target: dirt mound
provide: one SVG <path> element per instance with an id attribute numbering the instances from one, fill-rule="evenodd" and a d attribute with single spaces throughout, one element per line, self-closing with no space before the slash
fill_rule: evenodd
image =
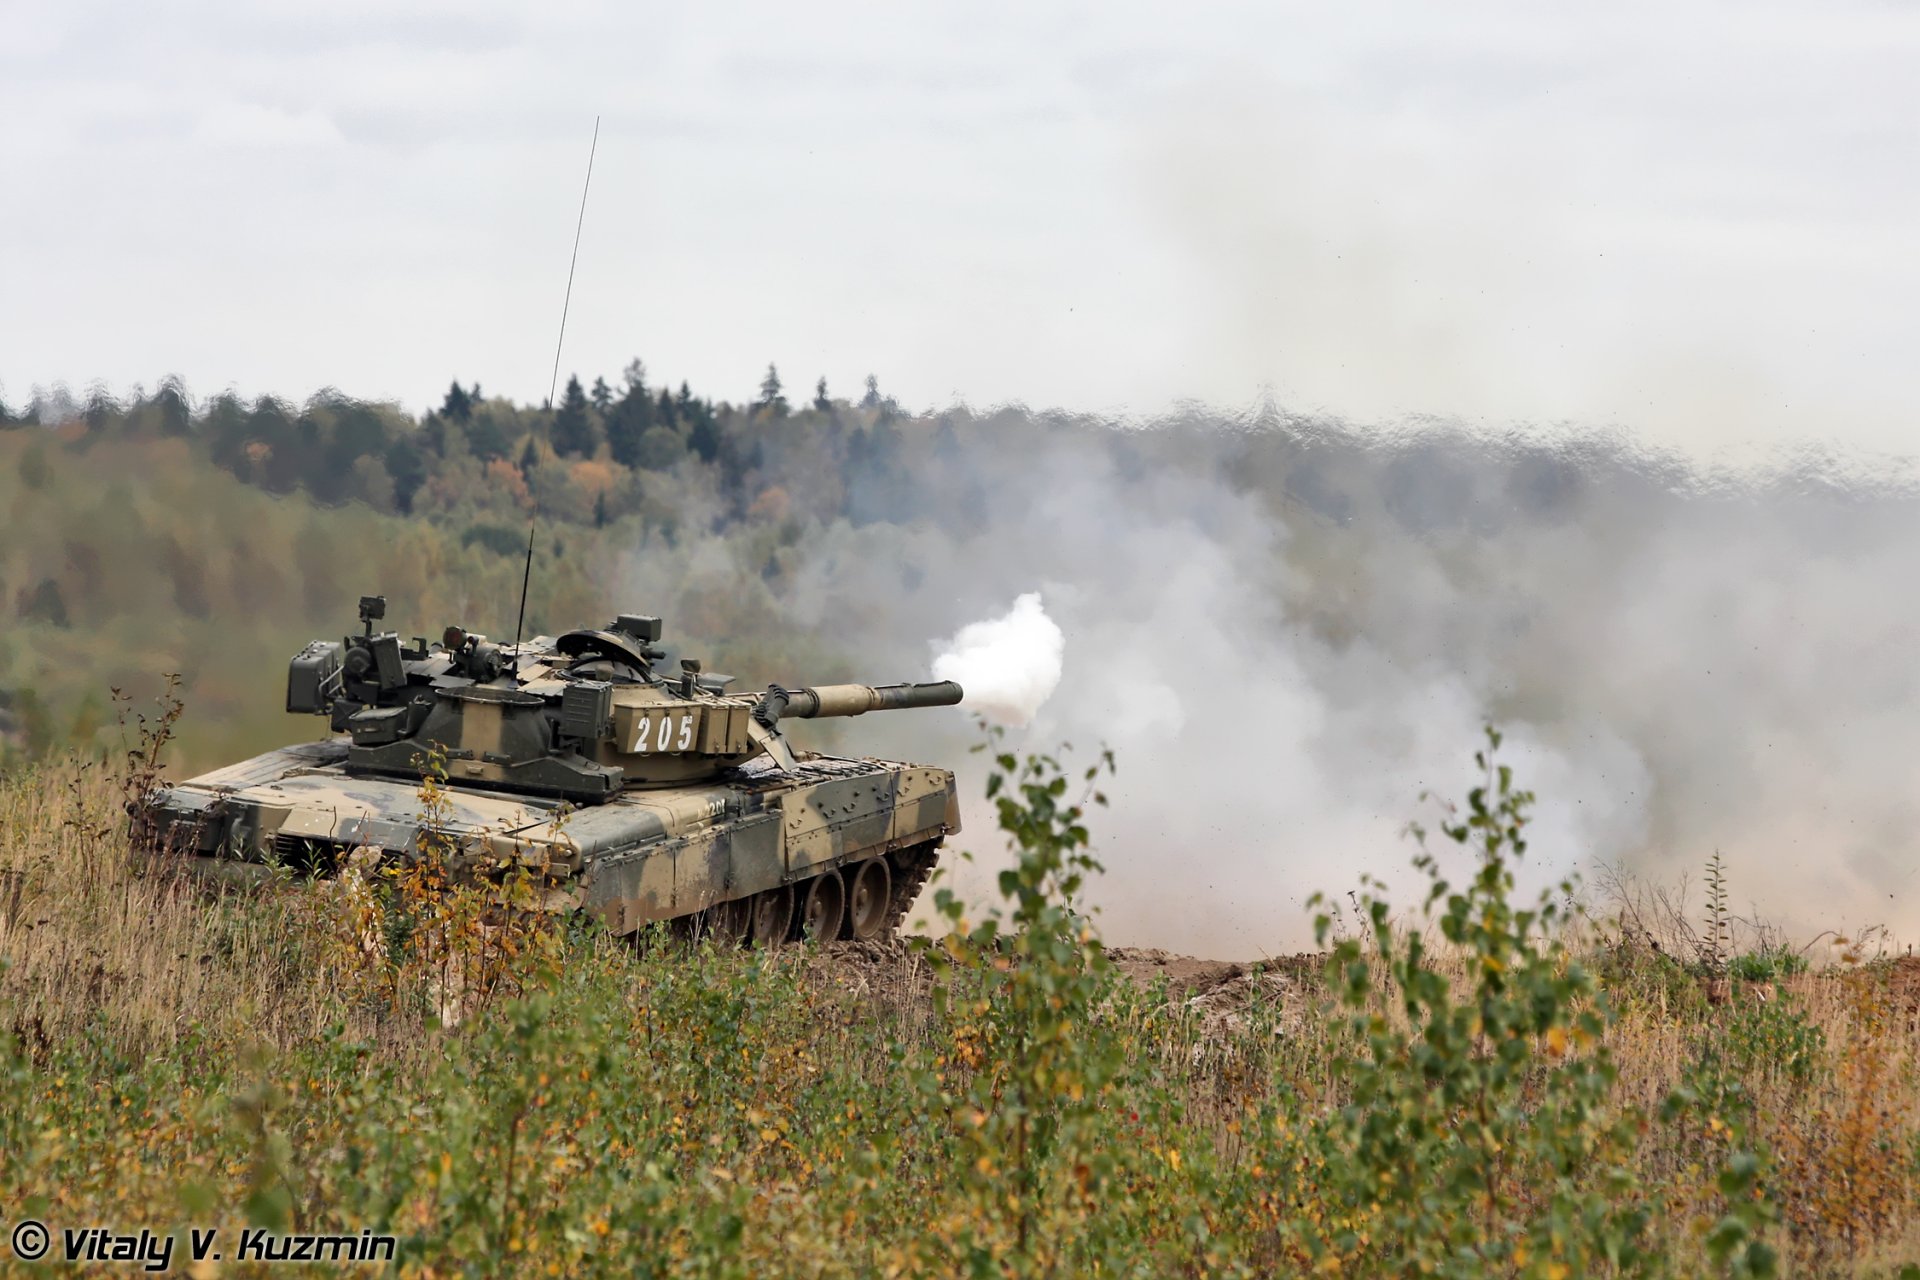
<path id="1" fill-rule="evenodd" d="M 1107 955 L 1118 970 L 1136 982 L 1146 986 L 1163 979 L 1173 995 L 1200 996 L 1245 975 L 1249 967 L 1241 963 L 1209 960 L 1174 954 L 1158 948 L 1115 947 L 1108 949 Z"/>
<path id="2" fill-rule="evenodd" d="M 1163 983 L 1169 1007 L 1198 1014 L 1208 1036 L 1231 1036 L 1246 1030 L 1261 1010 L 1260 1023 L 1280 1035 L 1300 1026 L 1324 958 L 1310 954 L 1255 962 L 1206 960 L 1153 948 L 1110 947 L 1106 954 L 1118 973 L 1144 989 Z M 810 950 L 804 962 L 817 980 L 850 996 L 899 1009 L 925 1008 L 933 981 L 933 967 L 924 953 L 930 940 L 913 936 L 892 936 L 865 942 L 836 942 Z"/>
<path id="3" fill-rule="evenodd" d="M 1286 1034 L 1299 1027 L 1323 958 L 1314 954 L 1256 962 L 1223 962 L 1178 955 L 1156 948 L 1109 948 L 1108 955 L 1118 970 L 1137 983 L 1149 985 L 1164 981 L 1172 1003 L 1183 1004 L 1202 1018 L 1204 1032 L 1210 1036 L 1230 1036 L 1243 1032 L 1254 1020 L 1255 1010 L 1261 1010 L 1274 1034 Z"/>
<path id="4" fill-rule="evenodd" d="M 839 941 L 808 949 L 806 962 L 815 979 L 847 994 L 900 1011 L 926 1005 L 933 980 L 932 968 L 923 952 L 925 939 L 891 935 L 866 941 Z"/>

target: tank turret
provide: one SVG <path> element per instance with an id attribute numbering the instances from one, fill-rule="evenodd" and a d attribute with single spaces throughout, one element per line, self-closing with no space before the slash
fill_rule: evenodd
<path id="1" fill-rule="evenodd" d="M 334 730 L 348 735 L 347 772 L 417 778 L 429 759 L 440 762 L 449 779 L 506 790 L 562 797 L 577 804 L 602 802 L 625 788 L 682 784 L 720 774 L 765 753 L 785 772 L 798 766 L 780 730 L 781 719 L 856 716 L 866 712 L 955 705 L 963 694 L 958 684 L 834 685 L 788 689 L 776 684 L 760 695 L 729 695 L 731 677 L 705 673 L 697 660 L 683 659 L 676 675 L 660 674 L 662 623 L 658 617 L 624 613 L 603 629 L 582 629 L 505 646 L 454 625 L 435 643 L 372 630 L 385 611 L 384 597 L 364 597 L 360 609 L 363 633 L 338 642 L 314 641 L 293 658 L 288 673 L 287 710 L 328 716 Z"/>

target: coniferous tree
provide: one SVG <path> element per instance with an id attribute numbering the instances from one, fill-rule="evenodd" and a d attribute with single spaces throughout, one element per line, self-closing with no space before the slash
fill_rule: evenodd
<path id="1" fill-rule="evenodd" d="M 553 423 L 551 442 L 556 453 L 562 456 L 587 456 L 592 454 L 597 443 L 592 421 L 588 414 L 588 402 L 577 376 L 570 376 L 560 406 Z"/>
<path id="2" fill-rule="evenodd" d="M 589 397 L 589 402 L 604 421 L 613 400 L 611 389 L 603 377 L 596 376 Z"/>
<path id="3" fill-rule="evenodd" d="M 177 379 L 169 377 L 162 381 L 151 403 L 158 414 L 160 430 L 165 436 L 185 436 L 191 431 L 191 411 L 185 389 Z"/>
<path id="4" fill-rule="evenodd" d="M 782 384 L 774 364 L 770 363 L 760 386 L 760 395 L 755 407 L 768 411 L 773 417 L 784 417 L 790 409 L 783 393 Z"/>
<path id="5" fill-rule="evenodd" d="M 607 416 L 605 430 L 610 455 L 616 462 L 629 467 L 636 465 L 639 439 L 644 429 L 637 426 L 629 403 L 624 399 L 613 407 Z"/>
<path id="6" fill-rule="evenodd" d="M 876 375 L 870 373 L 865 380 L 865 392 L 859 406 L 864 409 L 874 409 L 880 407 L 881 401 Z"/>
<path id="7" fill-rule="evenodd" d="M 639 466 L 639 440 L 653 424 L 653 401 L 647 398 L 647 385 L 642 382 L 627 382 L 625 394 L 617 400 L 607 418 L 607 449 L 615 461 L 625 466 Z"/>
<path id="8" fill-rule="evenodd" d="M 610 453 L 621 464 L 630 467 L 638 466 L 640 439 L 651 424 L 651 410 L 644 363 L 636 356 L 622 370 L 623 391 L 606 418 L 606 430 Z"/>
<path id="9" fill-rule="evenodd" d="M 625 389 L 619 401 L 615 403 L 607 417 L 607 434 L 610 451 L 615 460 L 628 467 L 639 466 L 641 439 L 652 424 L 652 411 L 649 393 L 644 381 L 644 367 L 638 359 L 630 362 L 625 372 Z"/>
<path id="10" fill-rule="evenodd" d="M 538 454 L 535 438 L 530 433 L 526 438 L 519 464 L 523 473 L 530 478 L 538 464 Z"/>
<path id="11" fill-rule="evenodd" d="M 822 376 L 818 381 L 813 406 L 817 411 L 828 412 L 832 410 L 833 406 L 828 390 L 826 378 Z"/>
<path id="12" fill-rule="evenodd" d="M 201 433 L 214 464 L 245 480 L 249 471 L 245 450 L 250 438 L 249 431 L 250 422 L 245 409 L 234 394 L 227 392 L 214 398 L 203 421 Z"/>
<path id="13" fill-rule="evenodd" d="M 664 387 L 660 394 L 656 409 L 657 420 L 663 425 L 671 427 L 676 425 L 679 417 L 675 402 L 671 394 Z"/>
<path id="14" fill-rule="evenodd" d="M 687 432 L 687 446 L 705 463 L 712 463 L 720 451 L 721 440 L 712 412 L 696 407 Z"/>
<path id="15" fill-rule="evenodd" d="M 447 393 L 440 411 L 443 416 L 463 425 L 469 421 L 472 409 L 472 398 L 455 379 Z"/>
<path id="16" fill-rule="evenodd" d="M 103 385 L 97 385 L 90 390 L 83 417 L 90 435 L 100 434 L 119 411 L 119 406 L 108 393 Z"/>

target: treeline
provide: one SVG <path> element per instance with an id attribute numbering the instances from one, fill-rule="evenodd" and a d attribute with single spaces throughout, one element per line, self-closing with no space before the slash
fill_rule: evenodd
<path id="1" fill-rule="evenodd" d="M 96 390 L 81 404 L 63 391 L 38 396 L 18 413 L 0 402 L 0 428 L 59 427 L 63 442 L 75 450 L 110 441 L 184 439 L 234 477 L 273 494 L 304 493 L 323 505 L 360 502 L 380 513 L 423 516 L 460 525 L 468 541 L 504 552 L 523 543 L 515 530 L 536 507 L 549 520 L 601 526 L 634 514 L 670 530 L 696 505 L 709 522 L 794 513 L 864 522 L 896 516 L 907 475 L 939 447 L 942 419 L 916 449 L 902 429 L 909 421 L 871 375 L 855 401 L 832 397 L 823 378 L 798 409 L 790 403 L 776 368 L 769 366 L 756 401 L 737 405 L 696 395 L 687 384 L 655 387 L 637 358 L 613 381 L 570 376 L 557 405 L 528 407 L 454 380 L 439 406 L 416 418 L 389 404 L 363 401 L 326 389 L 300 406 L 272 396 L 248 401 L 226 392 L 197 404 L 176 379 L 122 401 Z"/>
<path id="2" fill-rule="evenodd" d="M 169 671 L 187 677 L 187 762 L 206 765 L 283 740 L 289 730 L 271 690 L 288 656 L 310 637 L 341 632 L 361 592 L 392 595 L 396 626 L 513 628 L 531 516 L 540 517 L 526 625 L 564 628 L 635 606 L 670 618 L 670 643 L 744 678 L 852 679 L 924 666 L 927 644 L 1044 581 L 1079 585 L 1132 616 L 1184 627 L 1206 610 L 1266 636 L 1276 615 L 1336 648 L 1363 634 L 1413 664 L 1431 661 L 1423 628 L 1399 620 L 1407 582 L 1430 582 L 1458 662 L 1507 651 L 1552 671 L 1582 649 L 1587 604 L 1560 596 L 1566 576 L 1539 559 L 1553 532 L 1601 565 L 1668 561 L 1654 550 L 1662 529 L 1733 547 L 1778 526 L 1823 547 L 1878 546 L 1876 530 L 1904 528 L 1912 504 L 1895 478 L 1874 489 L 1814 468 L 1784 470 L 1771 487 L 1731 486 L 1614 438 L 1495 437 L 1437 424 L 1380 434 L 1264 404 L 1241 416 L 1195 411 L 1140 426 L 1011 406 L 904 413 L 871 377 L 856 396 L 790 395 L 771 365 L 754 399 L 736 405 L 653 379 L 637 359 L 612 379 L 570 377 L 556 405 L 522 405 L 459 380 L 423 415 L 329 391 L 305 401 L 193 396 L 175 379 L 126 398 L 53 392 L 0 412 L 0 758 L 102 743 L 112 726 L 111 687 L 146 697 Z M 1168 618 L 1136 579 L 1187 570 L 1207 590 Z M 1546 674 L 1507 710 L 1520 717 L 1567 696 Z"/>
<path id="3" fill-rule="evenodd" d="M 1015 406 L 906 414 L 871 376 L 855 398 L 835 397 L 823 380 L 792 399 L 771 365 L 754 400 L 736 405 L 653 380 L 637 359 L 612 379 L 570 377 L 556 405 L 524 405 L 456 380 L 424 415 L 326 390 L 301 404 L 222 393 L 200 400 L 173 378 L 123 399 L 53 390 L 0 417 L 0 760 L 111 741 L 111 688 L 149 697 L 167 672 L 186 678 L 185 764 L 206 765 L 283 740 L 289 729 L 270 690 L 288 655 L 313 636 L 339 633 L 362 592 L 390 593 L 398 625 L 512 626 L 531 516 L 540 517 L 527 626 L 568 626 L 638 602 L 671 618 L 673 642 L 743 675 L 855 678 L 875 663 L 894 672 L 922 659 L 925 639 L 959 625 L 957 591 L 972 582 L 982 608 L 1008 595 L 965 565 L 1045 562 L 1049 540 L 1084 549 L 1142 521 L 1212 520 L 1222 495 L 1237 493 L 1317 529 L 1478 530 L 1521 513 L 1565 512 L 1591 478 L 1548 450 L 1487 453 L 1417 443 L 1378 454 L 1364 437 L 1267 407 L 1247 420 L 1198 415 L 1142 429 Z M 1342 581 L 1332 544 L 1299 543 L 1307 583 Z M 1339 605 L 1308 601 L 1299 616 L 1337 615 Z"/>

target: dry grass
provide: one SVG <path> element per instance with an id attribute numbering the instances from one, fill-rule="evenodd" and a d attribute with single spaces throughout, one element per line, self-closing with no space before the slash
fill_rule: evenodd
<path id="1" fill-rule="evenodd" d="M 72 762 L 18 778 L 0 789 L 0 877 L 6 885 L 0 904 L 0 987 L 15 1034 L 30 1048 L 87 1041 L 126 1061 L 137 1061 L 193 1033 L 220 1042 L 251 1042 L 264 1049 L 288 1049 L 342 1012 L 328 967 L 339 958 L 327 944 L 332 896 L 293 886 L 243 893 L 209 889 L 167 865 L 131 866 L 118 820 L 123 786 L 111 770 L 94 763 Z"/>
<path id="2" fill-rule="evenodd" d="M 550 996 L 492 1002 L 459 1028 L 440 1027 L 424 1002 L 375 989 L 347 894 L 337 884 L 212 893 L 161 867 L 130 866 L 121 832 L 122 783 L 108 767 L 70 761 L 0 782 L 0 1027 L 16 1052 L 0 1203 L 34 1203 L 59 1222 L 287 1221 L 349 1229 L 380 1220 L 415 1241 L 411 1272 L 500 1257 L 513 1238 L 574 1273 L 620 1269 L 604 1238 L 670 1259 L 686 1274 L 940 1272 L 976 1234 L 981 1202 L 953 1164 L 960 1146 L 918 1079 L 952 1072 L 967 1026 L 933 1011 L 926 961 L 904 946 L 758 957 L 637 951 L 581 936 L 565 942 Z M 1669 958 L 1616 942 L 1596 955 L 1611 1005 L 1616 1107 L 1645 1117 L 1634 1168 L 1666 1213 L 1656 1227 L 1674 1274 L 1711 1274 L 1700 1240 L 1724 1206 L 1714 1175 L 1737 1146 L 1763 1151 L 1785 1275 L 1888 1276 L 1919 1255 L 1920 1063 L 1912 1002 L 1920 983 L 1905 967 L 1855 961 L 1767 985 L 1734 985 L 1725 1004 L 1709 1005 L 1706 984 Z M 1151 1274 L 1270 1274 L 1283 1263 L 1253 1223 L 1252 1191 L 1273 1155 L 1273 1117 L 1301 1126 L 1343 1100 L 1342 1042 L 1318 1006 L 1322 985 L 1297 968 L 1211 1005 L 1116 986 L 1087 1030 L 1126 1058 L 1124 1079 L 1096 1116 L 1098 1144 L 1114 1167 L 1098 1212 L 1071 1218 L 1071 1258 L 1112 1274 L 1131 1256 Z M 1456 990 L 1467 991 L 1472 975 L 1443 957 Z M 620 1215 L 665 1215 L 656 1231 Z M 1682 1091 L 1697 1105 L 1668 1115 Z"/>

